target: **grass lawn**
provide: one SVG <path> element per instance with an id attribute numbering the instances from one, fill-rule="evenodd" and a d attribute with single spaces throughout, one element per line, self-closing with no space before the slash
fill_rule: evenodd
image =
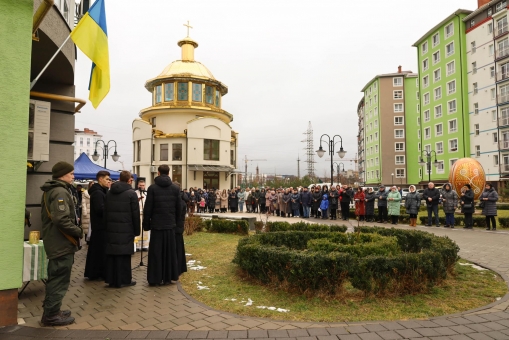
<path id="1" fill-rule="evenodd" d="M 469 266 L 457 265 L 455 277 L 447 280 L 442 286 L 434 288 L 430 293 L 400 297 L 377 298 L 373 297 L 365 298 L 350 286 L 345 296 L 333 298 L 329 297 L 308 298 L 302 295 L 290 294 L 268 286 L 264 286 L 239 274 L 237 266 L 231 263 L 240 237 L 235 235 L 200 232 L 185 237 L 186 252 L 193 255 L 188 256 L 188 260 L 202 261 L 196 263 L 207 268 L 202 270 L 190 270 L 181 276 L 181 284 L 188 293 L 199 301 L 215 309 L 255 317 L 265 317 L 281 320 L 320 322 L 364 321 L 375 320 L 397 320 L 426 318 L 460 312 L 486 305 L 505 295 L 507 287 L 504 281 L 496 274 L 487 270 L 480 271 Z M 273 307 L 290 310 L 286 312 L 257 308 L 257 306 Z M 253 300 L 252 305 L 247 305 L 250 300 Z"/>

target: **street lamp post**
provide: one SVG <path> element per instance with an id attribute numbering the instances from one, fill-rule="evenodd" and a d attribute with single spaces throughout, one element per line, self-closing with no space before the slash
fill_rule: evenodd
<path id="1" fill-rule="evenodd" d="M 98 145 L 99 142 L 102 142 L 103 146 L 99 146 L 103 151 L 104 167 L 105 169 L 106 167 L 106 163 L 110 146 L 109 147 L 110 142 L 114 142 L 114 154 L 110 157 L 112 157 L 113 161 L 117 162 L 120 156 L 120 155 L 117 154 L 117 145 L 116 141 L 112 140 L 108 141 L 108 143 L 106 143 L 102 140 L 97 140 L 95 144 L 95 148 L 94 153 L 92 157 L 95 162 L 99 159 L 99 155 L 97 151 Z"/>
<path id="2" fill-rule="evenodd" d="M 392 181 L 392 186 L 394 186 L 394 173 L 391 173 Z"/>
<path id="3" fill-rule="evenodd" d="M 343 172 L 345 172 L 345 170 L 344 163 L 340 162 L 335 162 L 332 164 L 336 165 L 337 169 L 337 173 L 338 179 L 337 181 L 339 184 L 340 180 L 340 164 L 343 168 Z"/>
<path id="4" fill-rule="evenodd" d="M 343 148 L 342 143 L 342 137 L 338 135 L 333 136 L 331 140 L 330 135 L 324 134 L 323 134 L 320 139 L 320 146 L 318 150 L 316 152 L 319 157 L 322 158 L 325 153 L 325 151 L 322 147 L 322 140 L 325 135 L 328 139 L 329 147 L 329 153 L 331 161 L 331 188 L 333 185 L 333 167 L 334 163 L 333 160 L 335 144 L 340 143 L 340 149 L 337 153 L 340 158 L 344 158 L 346 154 L 346 152 Z M 341 140 L 337 142 L 335 142 L 335 140 L 336 136 L 337 137 Z"/>
<path id="5" fill-rule="evenodd" d="M 436 156 L 436 152 L 433 150 L 429 151 L 425 150 L 423 150 L 421 154 L 421 157 L 419 163 L 420 166 L 426 166 L 428 173 L 428 177 L 429 181 L 427 182 L 431 182 L 431 173 L 432 157 L 434 154 L 434 159 L 433 164 L 436 168 L 437 167 L 439 163 L 437 160 Z M 423 152 L 425 154 L 426 160 L 426 162 L 422 157 Z"/>

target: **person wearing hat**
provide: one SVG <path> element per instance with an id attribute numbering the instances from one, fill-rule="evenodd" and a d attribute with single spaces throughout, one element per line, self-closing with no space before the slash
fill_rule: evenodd
<path id="1" fill-rule="evenodd" d="M 41 189 L 43 193 L 41 201 L 42 236 L 44 240 L 45 250 L 48 260 L 48 277 L 45 288 L 45 296 L 43 304 L 44 311 L 41 322 L 44 326 L 61 326 L 73 323 L 75 319 L 70 316 L 71 312 L 67 310 L 60 310 L 64 296 L 67 292 L 69 286 L 72 266 L 74 262 L 74 253 L 81 248 L 79 242 L 83 235 L 83 230 L 78 225 L 78 219 L 76 215 L 75 204 L 70 188 L 74 180 L 74 166 L 62 161 L 55 164 L 52 169 L 52 179 L 45 182 Z"/>

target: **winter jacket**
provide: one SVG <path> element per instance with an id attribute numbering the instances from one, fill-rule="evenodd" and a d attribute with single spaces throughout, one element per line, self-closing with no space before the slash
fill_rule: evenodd
<path id="1" fill-rule="evenodd" d="M 315 211 L 316 210 L 320 207 L 322 196 L 321 192 L 319 190 L 318 192 L 314 192 L 310 195 L 312 195 L 312 207 Z"/>
<path id="2" fill-rule="evenodd" d="M 177 226 L 177 222 L 181 217 L 181 209 L 182 201 L 180 197 L 180 189 L 173 183 L 168 175 L 161 175 L 156 177 L 153 184 L 148 188 L 147 195 L 143 217 L 143 230 L 166 230 L 175 229 Z"/>
<path id="3" fill-rule="evenodd" d="M 240 203 L 244 203 L 244 202 L 246 199 L 246 192 L 243 190 L 241 190 L 237 195 L 238 199 L 239 204 Z"/>
<path id="4" fill-rule="evenodd" d="M 436 188 L 434 187 L 433 189 L 427 188 L 423 191 L 422 197 L 425 201 L 427 206 L 432 206 L 437 205 L 439 204 L 440 196 L 440 191 Z M 427 199 L 429 198 L 433 199 L 430 201 Z"/>
<path id="5" fill-rule="evenodd" d="M 366 193 L 365 196 L 365 214 L 368 216 L 373 216 L 374 214 L 374 209 L 375 201 L 377 197 L 375 192 L 371 192 L 373 193 Z"/>
<path id="6" fill-rule="evenodd" d="M 460 198 L 461 205 L 461 209 L 462 213 L 472 214 L 475 212 L 474 201 L 474 194 L 472 190 L 468 188 Z M 471 207 L 466 209 L 465 205 L 470 203 Z"/>
<path id="7" fill-rule="evenodd" d="M 363 216 L 366 214 L 365 203 L 365 196 L 364 192 L 357 192 L 354 194 L 355 206 L 355 212 L 356 216 Z"/>
<path id="8" fill-rule="evenodd" d="M 320 204 L 320 208 L 322 211 L 326 211 L 328 209 L 329 205 L 329 203 L 327 195 L 324 194 L 322 197 L 322 200 Z"/>
<path id="9" fill-rule="evenodd" d="M 441 192 L 442 198 L 443 209 L 445 213 L 453 213 L 455 212 L 459 202 L 459 197 L 455 190 L 452 189 L 452 185 L 448 184 L 451 189 L 447 190 L 443 189 Z M 444 187 L 445 189 L 445 184 Z"/>
<path id="10" fill-rule="evenodd" d="M 291 194 L 291 209 L 294 210 L 299 210 L 301 201 L 299 192 L 294 194 Z"/>
<path id="11" fill-rule="evenodd" d="M 90 222 L 90 196 L 87 190 L 83 192 L 82 197 L 82 211 L 81 222 L 83 230 L 86 236 L 86 241 L 89 241 L 91 233 Z"/>
<path id="12" fill-rule="evenodd" d="M 390 191 L 387 196 L 388 208 L 388 215 L 395 216 L 399 216 L 400 214 L 400 208 L 401 196 L 399 192 L 397 191 Z"/>
<path id="13" fill-rule="evenodd" d="M 340 202 L 344 203 L 348 202 L 349 203 L 351 202 L 354 196 L 354 193 L 352 189 L 348 188 L 347 190 L 343 190 L 340 194 Z"/>
<path id="14" fill-rule="evenodd" d="M 215 204 L 214 208 L 216 209 L 220 209 L 221 207 L 221 194 L 220 192 L 216 192 L 215 197 Z"/>
<path id="15" fill-rule="evenodd" d="M 303 191 L 301 194 L 301 202 L 303 207 L 310 207 L 312 204 L 312 196 L 310 192 L 308 191 Z"/>
<path id="16" fill-rule="evenodd" d="M 406 195 L 405 200 L 405 205 L 406 213 L 409 214 L 418 214 L 421 203 L 421 198 L 419 194 L 415 191 L 414 192 L 410 192 Z"/>
<path id="17" fill-rule="evenodd" d="M 106 195 L 105 208 L 105 218 L 106 244 L 105 254 L 109 255 L 129 255 L 134 253 L 133 245 L 135 236 L 140 235 L 140 213 L 137 194 L 128 183 L 119 181 L 112 184 L 111 188 Z"/>
<path id="18" fill-rule="evenodd" d="M 220 208 L 224 208 L 224 209 L 228 208 L 228 200 L 229 198 L 228 193 L 225 193 L 221 192 L 220 197 Z"/>
<path id="19" fill-rule="evenodd" d="M 380 191 L 376 192 L 377 204 L 378 207 L 387 207 L 387 200 L 388 192 L 384 190 L 382 191 Z"/>
<path id="20" fill-rule="evenodd" d="M 69 254 L 74 254 L 78 249 L 78 239 L 83 236 L 83 230 L 77 224 L 74 201 L 70 189 L 70 184 L 64 182 L 59 180 L 47 180 L 41 188 L 44 193 L 41 199 L 41 204 L 42 236 L 44 243 L 47 258 L 51 260 Z"/>
<path id="21" fill-rule="evenodd" d="M 238 206 L 239 198 L 238 200 L 237 192 L 233 190 L 234 191 L 231 191 L 228 197 L 228 203 L 230 208 L 237 208 Z"/>
<path id="22" fill-rule="evenodd" d="M 91 226 L 94 231 L 101 231 L 105 229 L 104 224 L 104 206 L 106 195 L 109 189 L 105 187 L 103 187 L 98 183 L 96 183 L 89 189 L 91 210 L 90 211 L 90 218 Z"/>
<path id="23" fill-rule="evenodd" d="M 207 197 L 207 206 L 209 209 L 213 209 L 215 208 L 216 196 L 213 192 L 209 192 L 208 196 Z"/>
<path id="24" fill-rule="evenodd" d="M 482 214 L 486 216 L 497 216 L 497 210 L 496 203 L 498 200 L 498 194 L 493 187 L 492 189 L 486 190 L 481 194 L 480 199 L 488 198 L 488 200 L 487 201 L 481 200 L 482 203 L 484 203 L 484 207 L 482 210 Z"/>
<path id="25" fill-rule="evenodd" d="M 290 193 L 284 193 L 282 197 L 282 200 L 284 207 L 285 208 L 281 207 L 280 210 L 284 212 L 288 212 L 288 213 L 292 211 L 291 202 L 291 198 L 292 194 Z"/>
<path id="26" fill-rule="evenodd" d="M 331 209 L 337 209 L 338 207 L 339 196 L 340 196 L 338 191 L 336 190 L 331 190 L 329 193 L 329 205 Z"/>

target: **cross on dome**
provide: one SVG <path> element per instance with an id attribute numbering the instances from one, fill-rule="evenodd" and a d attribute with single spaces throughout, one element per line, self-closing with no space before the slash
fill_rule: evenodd
<path id="1" fill-rule="evenodd" d="M 187 37 L 189 37 L 189 31 L 190 27 L 191 29 L 194 27 L 190 26 L 189 21 L 188 19 L 187 24 L 183 24 L 183 26 L 187 27 Z"/>

